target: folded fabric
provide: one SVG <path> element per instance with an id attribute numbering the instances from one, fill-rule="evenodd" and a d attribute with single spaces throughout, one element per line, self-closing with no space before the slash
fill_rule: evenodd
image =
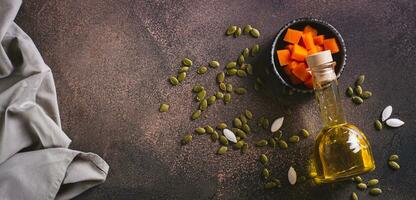
<path id="1" fill-rule="evenodd" d="M 28 199 L 32 200 L 69 199 L 105 181 L 109 167 L 98 155 L 67 149 L 71 141 L 61 129 L 59 113 L 54 82 L 50 68 L 46 65 L 32 40 L 13 21 L 21 5 L 21 0 L 0 0 L 0 39 L 1 43 L 0 50 L 0 200 L 23 200 Z"/>

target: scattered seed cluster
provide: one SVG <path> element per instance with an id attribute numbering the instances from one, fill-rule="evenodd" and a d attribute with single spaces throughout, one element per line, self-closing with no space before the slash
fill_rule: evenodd
<path id="1" fill-rule="evenodd" d="M 246 35 L 250 35 L 255 38 L 259 38 L 260 37 L 260 33 L 258 29 L 255 28 L 250 25 L 246 25 L 243 29 L 241 27 L 234 25 L 232 25 L 228 27 L 225 34 L 228 36 L 233 36 L 236 38 L 242 35 L 242 34 Z"/>
<path id="2" fill-rule="evenodd" d="M 269 163 L 269 159 L 265 154 L 261 154 L 259 158 L 259 160 L 263 166 L 263 168 L 261 174 L 264 180 L 267 180 L 263 187 L 266 189 L 279 188 L 281 188 L 281 183 L 279 179 L 275 177 L 271 177 L 271 172 L 269 168 L 268 167 Z"/>
<path id="3" fill-rule="evenodd" d="M 365 75 L 360 75 L 356 81 L 355 83 L 355 87 L 354 90 L 351 86 L 347 88 L 346 92 L 347 96 L 351 97 L 352 101 L 356 104 L 358 105 L 363 103 L 365 99 L 367 99 L 371 97 L 372 96 L 372 92 L 368 91 L 363 91 L 363 89 L 362 84 L 363 84 L 365 79 Z"/>
<path id="4" fill-rule="evenodd" d="M 397 118 L 390 118 L 392 114 L 393 110 L 392 106 L 390 105 L 389 104 L 382 112 L 381 117 L 381 121 L 380 120 L 376 120 L 375 123 L 375 128 L 380 131 L 383 127 L 383 123 L 382 122 L 385 122 L 387 126 L 394 128 L 400 127 L 400 126 L 404 125 L 404 122 L 401 120 Z"/>
<path id="5" fill-rule="evenodd" d="M 395 154 L 394 154 L 390 156 L 388 160 L 388 164 L 391 169 L 395 170 L 399 170 L 400 168 L 400 166 L 397 161 L 399 160 L 399 156 Z"/>
<path id="6" fill-rule="evenodd" d="M 188 58 L 184 58 L 182 61 L 183 66 L 178 70 L 178 74 L 173 76 L 169 77 L 169 81 L 171 85 L 175 86 L 182 82 L 185 79 L 190 68 L 193 64 L 192 60 Z"/>
<path id="7" fill-rule="evenodd" d="M 358 176 L 352 178 L 352 181 L 356 183 L 357 189 L 362 190 L 362 191 L 369 190 L 369 194 L 373 196 L 377 196 L 381 194 L 383 190 L 378 187 L 379 183 L 379 180 L 374 178 L 375 179 L 370 179 L 366 184 L 362 177 Z M 359 199 L 357 193 L 353 192 L 352 192 L 351 196 L 351 200 L 357 200 Z"/>

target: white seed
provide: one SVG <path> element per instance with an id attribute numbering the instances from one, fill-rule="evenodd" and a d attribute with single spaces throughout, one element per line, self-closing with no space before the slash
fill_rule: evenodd
<path id="1" fill-rule="evenodd" d="M 393 118 L 392 119 L 388 119 L 386 122 L 387 125 L 391 127 L 399 127 L 405 124 L 404 123 L 404 122 L 399 119 Z"/>
<path id="2" fill-rule="evenodd" d="M 235 135 L 232 131 L 228 129 L 224 129 L 223 132 L 224 136 L 230 141 L 234 143 L 237 143 L 237 140 Z"/>
<path id="3" fill-rule="evenodd" d="M 391 116 L 392 112 L 393 109 L 391 105 L 388 106 L 383 110 L 382 115 L 382 121 L 385 121 L 386 120 Z"/>
<path id="4" fill-rule="evenodd" d="M 272 124 L 271 127 L 271 132 L 275 132 L 279 130 L 282 126 L 283 125 L 284 117 L 280 117 L 280 118 L 275 119 Z"/>
<path id="5" fill-rule="evenodd" d="M 297 179 L 297 175 L 296 172 L 292 166 L 289 168 L 288 175 L 288 179 L 290 184 L 293 185 L 295 184 Z"/>

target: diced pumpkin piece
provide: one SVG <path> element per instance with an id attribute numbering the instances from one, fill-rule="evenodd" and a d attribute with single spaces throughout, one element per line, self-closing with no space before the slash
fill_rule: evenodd
<path id="1" fill-rule="evenodd" d="M 302 31 L 299 31 L 294 29 L 288 28 L 284 38 L 283 40 L 289 43 L 293 44 L 297 44 L 299 41 L 302 35 Z"/>
<path id="2" fill-rule="evenodd" d="M 285 48 L 289 50 L 291 53 L 293 50 L 293 45 L 292 44 L 288 44 L 288 46 L 287 44 Z"/>
<path id="3" fill-rule="evenodd" d="M 303 81 L 305 81 L 310 78 L 311 74 L 307 71 L 307 65 L 303 62 L 301 63 L 299 63 L 296 67 L 296 68 L 292 70 L 292 73 L 299 79 Z"/>
<path id="4" fill-rule="evenodd" d="M 320 52 L 324 50 L 323 46 L 319 46 L 317 45 L 316 47 L 318 52 Z"/>
<path id="5" fill-rule="evenodd" d="M 292 70 L 293 70 L 295 66 L 296 68 L 297 63 L 296 61 L 292 61 L 289 65 L 283 68 L 283 71 L 284 69 L 286 75 L 287 75 L 289 79 L 292 84 L 297 85 L 303 82 L 297 78 L 293 75 Z"/>
<path id="6" fill-rule="evenodd" d="M 305 86 L 311 89 L 313 89 L 313 78 L 311 75 L 309 79 L 308 79 L 304 82 Z"/>
<path id="7" fill-rule="evenodd" d="M 324 49 L 326 50 L 330 50 L 332 54 L 340 52 L 339 51 L 339 49 L 336 41 L 335 38 L 331 38 L 329 39 L 325 39 L 324 42 Z"/>
<path id="8" fill-rule="evenodd" d="M 295 61 L 291 61 L 287 66 L 288 67 L 284 67 L 287 68 L 290 72 L 294 69 L 295 69 L 298 64 L 299 63 Z"/>
<path id="9" fill-rule="evenodd" d="M 290 51 L 286 49 L 282 49 L 284 50 L 277 50 L 277 54 L 280 66 L 284 66 L 290 63 L 291 59 L 290 58 Z"/>
<path id="10" fill-rule="evenodd" d="M 291 55 L 291 59 L 298 61 L 304 61 L 306 57 L 308 54 L 307 50 L 299 45 L 295 44 L 293 48 L 292 54 Z"/>
<path id="11" fill-rule="evenodd" d="M 309 55 L 319 52 L 318 50 L 318 46 L 315 46 L 315 45 L 309 50 L 308 51 L 308 55 Z"/>
<path id="12" fill-rule="evenodd" d="M 306 32 L 308 33 L 304 33 L 302 36 L 302 40 L 305 46 L 305 48 L 309 50 L 315 46 L 312 34 L 311 32 Z"/>
<path id="13" fill-rule="evenodd" d="M 325 39 L 324 35 L 317 35 L 319 36 L 314 36 L 313 38 L 315 45 L 323 45 L 324 39 Z"/>
<path id="14" fill-rule="evenodd" d="M 305 27 L 303 31 L 303 33 L 308 33 L 309 31 L 312 35 L 313 36 L 317 36 L 318 32 L 316 29 L 309 25 L 305 26 Z"/>

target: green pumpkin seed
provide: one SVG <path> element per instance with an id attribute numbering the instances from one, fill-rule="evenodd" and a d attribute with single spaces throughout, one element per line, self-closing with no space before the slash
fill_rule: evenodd
<path id="1" fill-rule="evenodd" d="M 399 156 L 395 154 L 394 154 L 389 157 L 389 161 L 395 161 L 399 160 Z"/>
<path id="2" fill-rule="evenodd" d="M 226 69 L 231 69 L 236 68 L 237 64 L 236 62 L 232 61 L 233 62 L 229 62 L 226 66 Z"/>
<path id="3" fill-rule="evenodd" d="M 266 130 L 268 129 L 270 124 L 268 119 L 266 117 L 263 121 L 262 125 L 263 129 L 267 129 Z"/>
<path id="4" fill-rule="evenodd" d="M 353 102 L 358 105 L 363 103 L 363 99 L 358 96 L 353 96 L 352 99 Z"/>
<path id="5" fill-rule="evenodd" d="M 265 189 L 271 189 L 277 187 L 277 183 L 276 183 L 272 181 L 271 182 L 267 182 L 264 186 Z"/>
<path id="6" fill-rule="evenodd" d="M 251 36 L 254 36 L 252 37 L 256 38 L 260 37 L 260 33 L 259 30 L 255 29 L 257 28 L 252 28 L 250 32 Z"/>
<path id="7" fill-rule="evenodd" d="M 346 91 L 347 96 L 352 97 L 354 93 L 354 92 L 352 88 L 353 87 L 348 87 Z"/>
<path id="8" fill-rule="evenodd" d="M 372 179 L 367 182 L 367 186 L 370 187 L 377 185 L 379 182 L 379 180 L 377 179 Z"/>
<path id="9" fill-rule="evenodd" d="M 279 140 L 278 143 L 280 148 L 285 149 L 289 148 L 288 147 L 288 144 L 283 140 Z"/>
<path id="10" fill-rule="evenodd" d="M 292 136 L 287 140 L 292 143 L 296 143 L 299 142 L 300 139 L 299 136 L 296 135 Z"/>
<path id="11" fill-rule="evenodd" d="M 226 84 L 224 83 L 220 83 L 219 86 L 220 90 L 225 91 L 226 91 Z"/>
<path id="12" fill-rule="evenodd" d="M 364 183 L 358 183 L 357 186 L 357 188 L 362 189 L 360 190 L 364 190 L 367 189 L 367 185 Z"/>
<path id="13" fill-rule="evenodd" d="M 230 76 L 236 75 L 238 70 L 234 68 L 232 69 L 228 69 L 226 70 L 226 74 Z"/>
<path id="14" fill-rule="evenodd" d="M 249 119 L 253 119 L 253 115 L 251 111 L 249 110 L 245 110 L 245 116 Z"/>
<path id="15" fill-rule="evenodd" d="M 205 99 L 206 95 L 206 91 L 205 90 L 201 90 L 203 91 L 198 92 L 196 99 L 199 101 L 201 101 Z"/>
<path id="16" fill-rule="evenodd" d="M 237 94 L 242 95 L 246 93 L 248 91 L 244 88 L 240 87 L 241 88 L 237 88 L 233 91 Z"/>
<path id="17" fill-rule="evenodd" d="M 243 139 L 245 139 L 247 137 L 245 132 L 242 130 L 238 128 L 234 129 L 233 128 L 233 132 L 239 137 Z"/>
<path id="18" fill-rule="evenodd" d="M 214 131 L 213 134 L 212 132 L 210 137 L 213 142 L 215 142 L 219 139 L 219 135 L 218 132 Z"/>
<path id="19" fill-rule="evenodd" d="M 239 118 L 235 118 L 233 122 L 234 126 L 238 128 L 241 128 L 242 127 L 242 123 L 240 119 Z"/>
<path id="20" fill-rule="evenodd" d="M 193 64 L 192 60 L 188 58 L 184 58 L 182 61 L 182 62 L 185 66 L 189 66 L 189 67 L 193 65 Z"/>
<path id="21" fill-rule="evenodd" d="M 216 96 L 213 96 L 209 97 L 207 101 L 208 105 L 211 105 L 215 103 L 216 101 Z"/>
<path id="22" fill-rule="evenodd" d="M 234 146 L 235 148 L 240 149 L 242 148 L 245 142 L 241 140 L 237 142 Z"/>
<path id="23" fill-rule="evenodd" d="M 372 96 L 372 92 L 368 91 L 364 91 L 360 96 L 364 99 L 367 99 L 371 97 Z"/>
<path id="24" fill-rule="evenodd" d="M 251 132 L 250 126 L 247 124 L 243 124 L 242 128 L 241 128 L 245 133 L 250 134 Z"/>
<path id="25" fill-rule="evenodd" d="M 263 139 L 261 140 L 260 140 L 256 142 L 256 146 L 261 147 L 267 146 L 268 145 L 268 141 L 264 139 Z"/>
<path id="26" fill-rule="evenodd" d="M 215 95 L 217 99 L 221 99 L 225 96 L 224 95 L 223 93 L 218 91 L 218 93 L 217 91 Z"/>
<path id="27" fill-rule="evenodd" d="M 247 124 L 248 122 L 247 118 L 245 117 L 246 116 L 241 114 L 239 117 L 241 121 L 243 124 Z"/>
<path id="28" fill-rule="evenodd" d="M 213 68 L 218 68 L 220 65 L 219 61 L 211 61 L 210 63 L 209 61 L 209 66 Z"/>
<path id="29" fill-rule="evenodd" d="M 273 148 L 275 148 L 277 145 L 277 143 L 275 139 L 271 138 L 269 138 L 268 144 Z"/>
<path id="30" fill-rule="evenodd" d="M 226 86 L 226 91 L 231 93 L 232 91 L 233 93 L 233 86 L 229 83 L 227 83 Z"/>
<path id="31" fill-rule="evenodd" d="M 239 37 L 241 35 L 242 31 L 243 30 L 239 27 L 238 27 L 234 34 L 234 37 Z"/>
<path id="32" fill-rule="evenodd" d="M 185 145 L 191 142 L 193 137 L 191 136 L 193 135 L 190 134 L 186 135 L 182 138 L 181 143 L 183 145 Z"/>
<path id="33" fill-rule="evenodd" d="M 219 130 L 223 130 L 223 129 L 227 128 L 227 124 L 225 123 L 219 123 L 217 126 L 217 127 Z"/>
<path id="34" fill-rule="evenodd" d="M 187 72 L 189 71 L 189 67 L 187 66 L 183 66 L 179 69 L 178 73 Z"/>
<path id="35" fill-rule="evenodd" d="M 242 77 L 247 77 L 247 73 L 243 70 L 239 69 L 238 71 L 237 69 L 237 76 Z"/>
<path id="36" fill-rule="evenodd" d="M 206 99 L 202 99 L 204 100 L 200 101 L 199 108 L 201 111 L 205 111 L 208 106 L 208 103 Z"/>
<path id="37" fill-rule="evenodd" d="M 178 79 L 174 76 L 171 76 L 169 79 L 169 80 L 171 84 L 171 85 L 175 86 L 179 84 L 179 83 Z"/>
<path id="38" fill-rule="evenodd" d="M 357 87 L 359 85 L 362 85 L 365 79 L 365 75 L 360 75 L 357 80 L 356 83 Z"/>
<path id="39" fill-rule="evenodd" d="M 361 96 L 363 91 L 361 86 L 359 85 L 358 84 L 355 88 L 355 91 L 358 96 Z"/>
<path id="40" fill-rule="evenodd" d="M 279 179 L 275 178 L 272 178 L 271 181 L 277 184 L 277 187 L 280 188 L 281 187 L 281 183 Z"/>
<path id="41" fill-rule="evenodd" d="M 223 100 L 225 104 L 231 103 L 231 97 L 232 99 L 231 94 L 227 93 L 226 93 L 224 96 Z"/>
<path id="42" fill-rule="evenodd" d="M 179 74 L 177 79 L 180 83 L 181 82 L 185 79 L 187 74 L 185 73 L 187 72 L 182 72 L 180 73 Z"/>
<path id="43" fill-rule="evenodd" d="M 355 178 L 354 176 L 354 181 L 358 183 L 359 183 L 363 182 L 363 180 L 360 176 L 356 176 Z"/>
<path id="44" fill-rule="evenodd" d="M 393 170 L 397 170 L 400 169 L 400 166 L 397 162 L 393 161 L 389 161 L 388 164 Z"/>
<path id="45" fill-rule="evenodd" d="M 198 74 L 202 74 L 206 73 L 208 69 L 206 68 L 208 67 L 202 66 L 198 68 L 197 72 Z"/>
<path id="46" fill-rule="evenodd" d="M 193 92 L 198 93 L 204 90 L 204 87 L 200 85 L 195 85 L 197 86 L 194 86 L 192 90 Z"/>
<path id="47" fill-rule="evenodd" d="M 167 112 L 169 109 L 169 105 L 167 104 L 161 104 L 159 110 L 161 112 Z"/>
<path id="48" fill-rule="evenodd" d="M 195 129 L 195 133 L 200 134 L 205 134 L 206 133 L 206 129 L 202 127 L 198 127 Z"/>
<path id="49" fill-rule="evenodd" d="M 241 153 L 243 153 L 243 154 L 247 152 L 249 146 L 248 143 L 244 143 L 241 149 Z"/>
<path id="50" fill-rule="evenodd" d="M 260 48 L 258 44 L 257 44 L 253 46 L 251 50 L 251 56 L 253 56 L 253 57 L 257 55 L 259 53 L 260 49 L 258 48 Z"/>
<path id="51" fill-rule="evenodd" d="M 247 65 L 246 70 L 248 75 L 253 75 L 254 74 L 252 65 L 250 64 L 245 64 Z"/>
<path id="52" fill-rule="evenodd" d="M 218 72 L 216 79 L 218 83 L 223 83 L 225 79 L 225 73 L 224 72 L 220 72 L 219 74 Z"/>
<path id="53" fill-rule="evenodd" d="M 380 195 L 382 192 L 383 191 L 379 188 L 372 188 L 369 193 L 374 196 Z"/>
<path id="54" fill-rule="evenodd" d="M 238 64 L 241 66 L 245 61 L 244 55 L 240 55 L 238 59 Z"/>
<path id="55" fill-rule="evenodd" d="M 264 154 L 261 154 L 260 156 L 260 160 L 263 165 L 268 165 L 269 161 L 268 157 Z"/>
<path id="56" fill-rule="evenodd" d="M 226 32 L 226 35 L 229 36 L 235 33 L 237 29 L 237 26 L 232 25 L 230 26 L 229 26 Z"/>
<path id="57" fill-rule="evenodd" d="M 204 127 L 206 131 L 206 133 L 211 134 L 215 131 L 214 130 L 210 125 L 207 125 Z"/>
<path id="58" fill-rule="evenodd" d="M 301 133 L 304 138 L 310 137 L 308 136 L 310 135 L 309 132 L 305 129 L 301 129 Z"/>
<path id="59" fill-rule="evenodd" d="M 199 119 L 202 111 L 200 110 L 195 111 L 192 115 L 192 120 L 194 120 Z"/>
<path id="60" fill-rule="evenodd" d="M 354 192 L 352 192 L 351 196 L 351 200 L 359 200 L 357 194 Z"/>
<path id="61" fill-rule="evenodd" d="M 246 35 L 250 33 L 251 30 L 253 29 L 251 25 L 246 25 L 243 29 L 243 33 Z"/>
<path id="62" fill-rule="evenodd" d="M 242 54 L 246 60 L 248 57 L 250 52 L 249 48 L 245 48 L 242 53 Z"/>
<path id="63" fill-rule="evenodd" d="M 282 131 L 279 130 L 273 133 L 273 138 L 274 136 L 275 140 L 280 140 L 283 134 Z"/>
<path id="64" fill-rule="evenodd" d="M 264 168 L 262 172 L 262 175 L 264 179 L 268 179 L 270 175 L 270 173 L 268 169 L 266 168 Z"/>
<path id="65" fill-rule="evenodd" d="M 220 143 L 223 145 L 228 145 L 228 139 L 224 136 L 222 134 L 219 138 Z"/>
<path id="66" fill-rule="evenodd" d="M 382 130 L 383 126 L 381 122 L 379 121 L 381 120 L 376 120 L 375 122 L 375 126 L 376 130 Z"/>
<path id="67" fill-rule="evenodd" d="M 217 151 L 218 154 L 221 155 L 227 152 L 228 148 L 229 147 L 223 146 L 221 146 Z"/>

